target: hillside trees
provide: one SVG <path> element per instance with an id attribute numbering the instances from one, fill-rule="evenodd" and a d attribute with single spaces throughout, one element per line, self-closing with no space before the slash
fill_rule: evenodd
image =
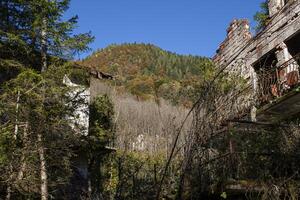
<path id="1" fill-rule="evenodd" d="M 71 99 L 68 95 L 70 89 L 62 85 L 63 73 L 69 73 L 64 66 L 64 60 L 71 58 L 76 52 L 88 50 L 88 44 L 94 39 L 89 33 L 74 35 L 72 31 L 75 27 L 77 22 L 77 15 L 66 21 L 61 19 L 71 1 L 65 0 L 54 1 L 38 0 L 5 0 L 0 3 L 0 52 L 1 116 L 1 150 L 3 150 L 1 167 L 3 174 L 4 185 L 7 189 L 6 199 L 21 195 L 35 197 L 39 192 L 43 200 L 49 199 L 49 195 L 57 195 L 52 192 L 68 183 L 68 178 L 71 174 L 70 159 L 73 153 L 73 145 L 79 145 L 78 134 L 73 131 L 66 117 L 74 115 L 74 110 L 84 101 Z M 29 185 L 30 181 L 34 184 Z"/>
<path id="2" fill-rule="evenodd" d="M 197 97 L 197 89 L 200 85 L 211 77 L 214 71 L 214 66 L 211 60 L 205 57 L 185 55 L 179 55 L 171 52 L 165 51 L 153 45 L 147 44 L 123 44 L 121 45 L 112 45 L 106 48 L 97 51 L 83 61 L 82 62 L 83 65 L 93 68 L 115 75 L 117 80 L 116 84 L 118 90 L 128 91 L 139 99 L 144 100 L 163 98 L 171 102 L 176 105 L 183 105 L 187 107 L 190 107 Z"/>

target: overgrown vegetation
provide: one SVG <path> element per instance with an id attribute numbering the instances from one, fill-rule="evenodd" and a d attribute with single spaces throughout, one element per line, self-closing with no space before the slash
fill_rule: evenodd
<path id="1" fill-rule="evenodd" d="M 90 117 L 89 134 L 86 138 L 87 143 L 84 149 L 87 154 L 88 164 L 88 181 L 90 182 L 88 190 L 88 199 L 92 199 L 103 193 L 104 188 L 104 183 L 101 183 L 105 180 L 101 171 L 100 170 L 101 165 L 103 165 L 107 162 L 103 159 L 111 150 L 106 148 L 113 139 L 114 135 L 114 126 L 113 121 L 114 111 L 114 107 L 110 99 L 107 95 L 101 95 L 92 100 L 90 107 Z"/>
<path id="2" fill-rule="evenodd" d="M 76 24 L 77 16 L 63 22 L 62 17 L 70 2 L 66 0 L 53 1 L 39 0 L 2 0 L 0 6 L 0 199 L 131 199 L 234 199 L 299 199 L 300 178 L 299 173 L 300 135 L 299 116 L 273 125 L 250 121 L 248 114 L 257 101 L 252 89 L 252 85 L 237 74 L 231 74 L 222 66 L 215 67 L 208 58 L 193 56 L 183 56 L 168 52 L 152 45 L 140 44 L 113 45 L 94 53 L 81 64 L 115 75 L 116 79 L 108 88 L 114 95 L 101 94 L 88 102 L 87 94 L 90 75 L 88 69 L 74 68 L 73 64 L 67 61 L 77 52 L 89 50 L 88 45 L 93 39 L 90 33 L 73 35 L 72 31 Z M 268 22 L 266 1 L 262 5 L 262 11 L 255 15 L 260 31 Z M 82 117 L 77 110 L 89 115 L 89 128 L 80 123 Z M 62 80 L 72 80 L 69 86 Z M 185 118 L 189 113 L 193 118 Z M 118 95 L 113 93 L 116 87 Z M 125 94 L 128 90 L 132 95 Z"/>
<path id="3" fill-rule="evenodd" d="M 221 66 L 220 73 L 212 80 L 211 84 L 204 86 L 203 91 L 195 108 L 193 130 L 190 136 L 185 153 L 179 186 L 178 199 L 191 199 L 200 197 L 208 199 L 220 198 L 237 199 L 297 199 L 299 195 L 299 167 L 297 167 L 299 150 L 299 116 L 294 116 L 292 120 L 282 121 L 277 124 L 266 124 L 250 120 L 249 112 L 258 102 L 250 82 L 239 81 L 234 75 L 228 77 L 228 73 Z M 223 81 L 224 77 L 232 83 L 226 90 L 222 90 Z"/>
<path id="4" fill-rule="evenodd" d="M 1 157 L 0 169 L 1 173 L 0 194 L 0 199 L 41 199 L 45 200 L 66 194 L 64 198 L 69 199 L 67 194 L 74 168 L 72 162 L 73 157 L 77 154 L 77 147 L 83 145 L 81 134 L 85 128 L 71 120 L 79 117 L 77 111 L 86 101 L 80 95 L 83 90 L 75 90 L 79 93 L 74 96 L 74 89 L 63 84 L 63 80 L 66 75 L 80 82 L 86 82 L 86 72 L 79 69 L 74 69 L 65 61 L 76 53 L 87 50 L 89 44 L 93 39 L 89 33 L 85 34 L 73 35 L 72 31 L 77 24 L 77 16 L 65 21 L 61 19 L 69 4 L 69 0 L 52 1 L 36 0 L 5 0 L 0 2 L 0 88 L 0 131 Z"/>
<path id="5" fill-rule="evenodd" d="M 103 160 L 104 165 L 102 165 L 101 169 L 103 176 L 102 182 L 103 186 L 103 195 L 104 199 L 119 199 L 138 200 L 155 199 L 156 192 L 159 180 L 161 179 L 161 173 L 165 162 L 163 154 L 151 155 L 151 156 L 141 152 L 128 152 L 118 151 L 113 156 L 107 157 Z M 170 178 L 167 183 L 169 187 L 164 190 L 162 195 L 164 199 L 174 199 L 176 193 L 179 171 L 179 163 L 173 163 L 171 169 L 167 172 Z"/>
<path id="6" fill-rule="evenodd" d="M 5 83 L 1 99 L 0 107 L 1 125 L 1 175 L 1 183 L 10 188 L 12 198 L 14 199 L 23 196 L 30 198 L 38 198 L 40 182 L 40 151 L 43 150 L 47 164 L 46 167 L 48 177 L 47 181 L 49 194 L 56 196 L 58 193 L 58 187 L 61 193 L 68 184 L 72 172 L 71 159 L 74 153 L 73 147 L 80 144 L 80 136 L 69 126 L 70 122 L 65 116 L 73 116 L 76 109 L 80 104 L 71 100 L 66 94 L 70 89 L 63 85 L 61 80 L 66 72 L 61 65 L 59 70 L 55 67 L 49 67 L 46 73 L 40 74 L 30 69 L 25 70 L 14 79 Z M 78 127 L 79 131 L 82 128 Z"/>

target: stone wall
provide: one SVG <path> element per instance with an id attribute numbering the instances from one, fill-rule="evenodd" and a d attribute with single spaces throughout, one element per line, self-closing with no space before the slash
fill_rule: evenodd
<path id="1" fill-rule="evenodd" d="M 269 0 L 270 20 L 265 29 L 259 33 L 254 37 L 251 36 L 249 23 L 246 19 L 238 20 L 233 20 L 228 29 L 226 39 L 222 42 L 213 59 L 218 66 L 223 67 L 230 71 L 240 73 L 244 78 L 253 80 L 255 83 L 255 72 L 253 68 L 255 63 L 259 61 L 263 56 L 272 51 L 282 50 L 283 43 L 300 31 L 300 19 L 299 15 L 300 11 L 300 0 Z M 279 61 L 283 59 L 278 57 Z"/>
<path id="2" fill-rule="evenodd" d="M 227 65 L 226 70 L 243 73 L 243 72 L 240 71 L 245 67 L 243 63 L 244 58 L 240 59 L 238 58 L 232 61 L 232 56 L 244 51 L 245 46 L 249 43 L 252 38 L 252 36 L 250 30 L 249 21 L 245 19 L 238 20 L 236 19 L 231 22 L 231 23 L 228 29 L 227 30 L 227 36 L 225 40 L 224 40 L 217 51 L 217 53 L 213 59 L 215 63 L 216 63 L 221 66 Z"/>

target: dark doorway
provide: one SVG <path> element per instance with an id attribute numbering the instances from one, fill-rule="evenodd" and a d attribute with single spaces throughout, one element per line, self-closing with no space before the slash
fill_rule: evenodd
<path id="1" fill-rule="evenodd" d="M 269 52 L 263 56 L 257 61 L 253 64 L 253 67 L 257 73 L 258 72 L 261 70 L 271 69 L 272 68 L 276 66 L 277 62 L 278 62 L 276 57 L 275 50 L 273 50 Z"/>
<path id="2" fill-rule="evenodd" d="M 288 48 L 290 54 L 295 58 L 295 57 L 299 57 L 300 53 L 300 32 L 297 33 L 292 37 L 285 42 Z"/>

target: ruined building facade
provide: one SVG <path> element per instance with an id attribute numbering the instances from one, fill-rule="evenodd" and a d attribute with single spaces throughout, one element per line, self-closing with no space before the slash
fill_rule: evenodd
<path id="1" fill-rule="evenodd" d="M 218 66 L 230 72 L 239 74 L 250 82 L 251 82 L 258 101 L 257 105 L 258 109 L 257 116 L 258 120 L 265 121 L 272 121 L 274 122 L 285 115 L 296 114 L 300 112 L 300 98 L 295 91 L 300 82 L 299 74 L 300 50 L 300 0 L 269 0 L 268 4 L 269 8 L 269 21 L 265 28 L 255 36 L 252 36 L 248 20 L 245 19 L 233 20 L 227 30 L 227 37 L 221 44 L 216 54 L 213 59 Z M 285 101 L 284 103 L 279 101 Z"/>

